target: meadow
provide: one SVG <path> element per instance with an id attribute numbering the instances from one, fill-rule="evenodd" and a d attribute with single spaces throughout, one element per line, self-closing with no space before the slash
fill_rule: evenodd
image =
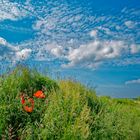
<path id="1" fill-rule="evenodd" d="M 140 140 L 140 99 L 114 99 L 109 97 L 101 96 L 97 96 L 95 90 L 86 87 L 78 82 L 70 80 L 53 80 L 49 77 L 41 74 L 34 70 L 29 69 L 24 67 L 18 67 L 7 74 L 1 75 L 0 80 L 0 139 L 3 140 Z"/>

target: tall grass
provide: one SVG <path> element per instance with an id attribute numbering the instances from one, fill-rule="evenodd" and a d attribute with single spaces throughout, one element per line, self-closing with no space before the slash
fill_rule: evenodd
<path id="1" fill-rule="evenodd" d="M 14 139 L 29 140 L 31 139 L 52 140 L 56 139 L 61 140 L 140 140 L 140 104 L 138 100 L 120 99 L 113 99 L 106 97 L 97 97 L 95 91 L 87 88 L 79 83 L 68 80 L 55 81 L 46 76 L 44 76 L 35 71 L 32 71 L 28 69 L 23 67 L 19 67 L 14 70 L 9 74 L 0 77 L 0 139 L 7 139 L 16 140 Z M 38 99 L 34 98 L 35 106 L 33 112 L 27 113 L 23 108 L 20 98 L 21 93 L 23 93 L 30 98 L 33 98 L 33 94 L 38 90 L 41 90 L 45 93 L 46 97 L 45 99 Z"/>

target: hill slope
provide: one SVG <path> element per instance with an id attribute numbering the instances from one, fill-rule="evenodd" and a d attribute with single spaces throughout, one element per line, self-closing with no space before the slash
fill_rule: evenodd
<path id="1" fill-rule="evenodd" d="M 0 81 L 0 139 L 8 139 L 12 140 L 19 139 L 23 140 L 34 139 L 40 139 L 47 140 L 45 139 L 72 140 L 128 140 L 140 140 L 140 102 L 135 100 L 125 99 L 112 99 L 108 97 L 97 97 L 95 91 L 87 88 L 79 83 L 68 80 L 64 80 L 56 81 L 52 80 L 48 77 L 41 75 L 35 71 L 34 71 L 21 67 L 16 69 L 9 74 L 1 76 Z"/>

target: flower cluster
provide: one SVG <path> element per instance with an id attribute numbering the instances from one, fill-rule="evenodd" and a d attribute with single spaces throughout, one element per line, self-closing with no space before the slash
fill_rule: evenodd
<path id="1" fill-rule="evenodd" d="M 31 113 L 33 111 L 34 107 L 34 99 L 32 98 L 25 99 L 25 95 L 22 94 L 20 97 L 21 99 L 21 103 L 23 106 L 23 108 L 26 112 Z M 38 98 L 42 98 L 42 99 L 46 97 L 44 93 L 42 92 L 44 91 L 39 90 L 33 94 L 33 97 Z"/>

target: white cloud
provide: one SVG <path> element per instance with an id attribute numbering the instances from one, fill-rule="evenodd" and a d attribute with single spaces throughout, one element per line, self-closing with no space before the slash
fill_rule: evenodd
<path id="1" fill-rule="evenodd" d="M 140 84 L 140 79 L 137 79 L 135 80 L 126 81 L 125 83 L 126 85 L 133 84 Z"/>
<path id="2" fill-rule="evenodd" d="M 58 45 L 55 43 L 50 43 L 52 44 L 47 44 L 43 47 L 39 49 L 41 50 L 38 50 L 38 54 L 36 55 L 38 55 L 38 59 L 40 59 L 45 60 L 41 58 L 43 57 L 42 54 L 43 56 L 44 54 L 44 59 L 45 57 L 48 53 L 53 56 L 60 59 L 61 57 L 62 59 L 65 55 L 65 50 L 63 46 Z"/>
<path id="3" fill-rule="evenodd" d="M 11 44 L 12 43 L 7 42 L 7 40 L 1 37 L 0 38 L 0 53 L 1 57 L 0 60 L 1 62 L 5 61 L 9 61 L 13 63 L 16 63 L 17 61 L 21 61 L 25 60 L 29 58 L 32 51 L 33 50 L 26 48 L 22 49 L 21 50 L 19 46 Z"/>
<path id="4" fill-rule="evenodd" d="M 32 26 L 36 33 L 33 39 L 28 41 L 24 44 L 20 44 L 20 46 L 17 50 L 13 50 L 18 60 L 20 59 L 24 60 L 29 58 L 32 51 L 35 52 L 33 57 L 37 60 L 48 60 L 57 58 L 61 60 L 63 59 L 68 61 L 68 64 L 64 64 L 66 67 L 71 66 L 80 66 L 93 68 L 97 67 L 103 63 L 114 59 L 119 58 L 122 63 L 122 55 L 131 55 L 135 54 L 139 52 L 139 45 L 135 44 L 136 38 L 138 38 L 138 29 L 135 30 L 135 34 L 129 31 L 138 23 L 134 18 L 132 22 L 130 19 L 135 16 L 134 9 L 132 12 L 127 9 L 122 10 L 118 15 L 107 15 L 101 16 L 95 13 L 95 15 L 91 15 L 88 13 L 88 9 L 86 10 L 79 6 L 77 7 L 70 6 L 66 3 L 61 3 L 57 1 L 46 1 L 45 4 L 42 0 L 38 6 L 38 1 L 34 1 L 27 0 L 23 5 L 21 4 L 4 0 L 4 4 L 3 7 L 0 7 L 0 20 L 10 19 L 11 20 L 17 20 L 28 15 L 29 14 L 32 19 L 33 16 L 34 23 Z M 18 47 L 18 45 L 15 46 L 9 43 L 2 39 L 0 39 L 0 42 L 6 46 L 12 49 Z M 125 64 L 130 64 L 131 59 L 125 61 Z M 37 6 L 32 7 L 31 4 L 32 3 Z M 93 37 L 93 40 L 90 38 Z M 12 30 L 16 30 L 15 28 Z M 64 63 L 67 61 L 63 61 Z M 49 6 L 54 5 L 56 6 Z M 30 48 L 32 49 L 25 49 Z"/>
<path id="5" fill-rule="evenodd" d="M 123 41 L 119 41 L 111 40 L 113 41 L 105 40 L 100 40 L 96 38 L 97 39 L 92 41 L 92 42 L 82 45 L 79 46 L 81 47 L 76 48 L 72 48 L 68 50 L 70 51 L 66 54 L 65 58 L 68 60 L 68 64 L 65 64 L 62 66 L 67 67 L 72 67 L 79 66 L 91 68 L 95 68 L 99 66 L 103 63 L 105 62 L 109 62 L 108 64 L 111 64 L 109 61 L 111 60 L 113 66 L 114 65 L 121 66 L 128 65 L 139 64 L 140 62 L 140 58 L 138 57 L 132 57 L 132 56 L 128 58 L 127 56 L 128 54 L 132 55 L 136 53 L 140 52 L 140 45 L 136 44 L 129 45 Z"/>
<path id="6" fill-rule="evenodd" d="M 4 38 L 0 37 L 0 44 L 2 45 L 6 45 L 7 43 L 7 42 Z"/>
<path id="7" fill-rule="evenodd" d="M 134 28 L 136 24 L 132 21 L 125 21 L 124 25 L 125 24 L 128 28 Z"/>
<path id="8" fill-rule="evenodd" d="M 2 45 L 1 48 L 4 47 L 2 48 L 6 47 L 5 48 L 7 47 L 9 50 L 14 51 L 18 51 L 19 50 L 18 46 L 16 47 L 7 42 L 4 38 L 0 37 L 0 45 Z"/>
<path id="9" fill-rule="evenodd" d="M 85 11 L 84 13 L 82 8 L 76 8 L 73 10 L 66 4 L 60 4 L 59 2 L 55 2 L 56 7 L 45 7 L 45 5 L 43 9 L 39 9 L 43 15 L 43 19 L 36 21 L 32 29 L 38 30 L 36 39 L 40 44 L 41 48 L 37 51 L 41 59 L 44 57 L 47 61 L 51 54 L 52 60 L 54 57 L 56 58 L 68 60 L 68 64 L 64 64 L 63 66 L 75 66 L 92 67 L 96 67 L 100 65 L 105 62 L 118 58 L 122 59 L 124 55 L 126 56 L 135 54 L 139 52 L 138 46 L 135 42 L 138 35 L 138 29 L 136 29 L 135 34 L 128 30 L 136 26 L 138 22 L 134 18 L 132 22 L 130 17 L 136 17 L 134 10 L 128 9 L 123 9 L 118 15 L 112 16 L 114 15 L 102 16 L 96 15 L 92 15 L 87 16 Z M 89 34 L 94 40 L 89 39 Z M 129 64 L 127 59 L 126 64 L 130 65 Z M 53 42 L 58 42 L 55 44 L 51 43 Z M 37 14 L 40 11 L 36 11 Z"/>
<path id="10" fill-rule="evenodd" d="M 14 21 L 22 18 L 27 16 L 31 9 L 32 9 L 31 6 L 30 4 L 29 6 L 29 2 L 26 2 L 21 4 L 14 2 L 12 2 L 8 0 L 3 0 L 3 2 L 0 2 L 0 21 L 7 20 L 12 20 Z"/>
<path id="11" fill-rule="evenodd" d="M 132 55 L 133 54 L 140 52 L 140 45 L 132 44 L 130 47 Z"/>
<path id="12" fill-rule="evenodd" d="M 105 60 L 112 59 L 118 57 L 120 57 L 123 53 L 123 52 L 127 50 L 128 46 L 122 41 L 106 41 L 96 40 L 90 43 L 85 45 L 82 45 L 78 48 L 70 50 L 67 58 L 69 62 L 67 66 L 66 64 L 67 67 L 72 67 L 78 65 L 86 66 L 88 67 L 97 66 L 103 62 Z"/>
<path id="13" fill-rule="evenodd" d="M 63 54 L 63 48 L 60 46 L 57 47 L 52 49 L 51 52 L 53 55 L 60 58 Z"/>
<path id="14" fill-rule="evenodd" d="M 98 33 L 98 31 L 97 30 L 93 30 L 90 32 L 90 36 L 96 38 Z"/>
<path id="15" fill-rule="evenodd" d="M 52 43 L 54 44 L 48 44 L 46 47 L 46 48 L 49 52 L 50 53 L 54 56 L 58 58 L 63 58 L 64 57 L 66 52 L 64 47 L 56 44 L 57 43 Z"/>
<path id="16" fill-rule="evenodd" d="M 65 56 L 66 51 L 65 50 L 63 46 L 59 45 L 56 43 L 55 42 L 49 43 L 44 40 L 42 42 L 38 41 L 39 42 L 34 42 L 37 44 L 32 44 L 32 40 L 31 42 L 24 42 L 18 46 L 22 46 L 22 48 L 28 47 L 32 49 L 33 54 L 34 54 L 32 58 L 36 60 L 37 61 L 50 61 L 55 59 L 58 58 L 59 60 L 64 58 Z M 39 47 L 36 47 L 37 46 Z"/>
<path id="17" fill-rule="evenodd" d="M 25 48 L 25 49 L 18 51 L 14 54 L 16 54 L 15 58 L 16 56 L 16 61 L 23 60 L 24 60 L 28 59 L 32 51 L 33 50 L 29 49 Z"/>

